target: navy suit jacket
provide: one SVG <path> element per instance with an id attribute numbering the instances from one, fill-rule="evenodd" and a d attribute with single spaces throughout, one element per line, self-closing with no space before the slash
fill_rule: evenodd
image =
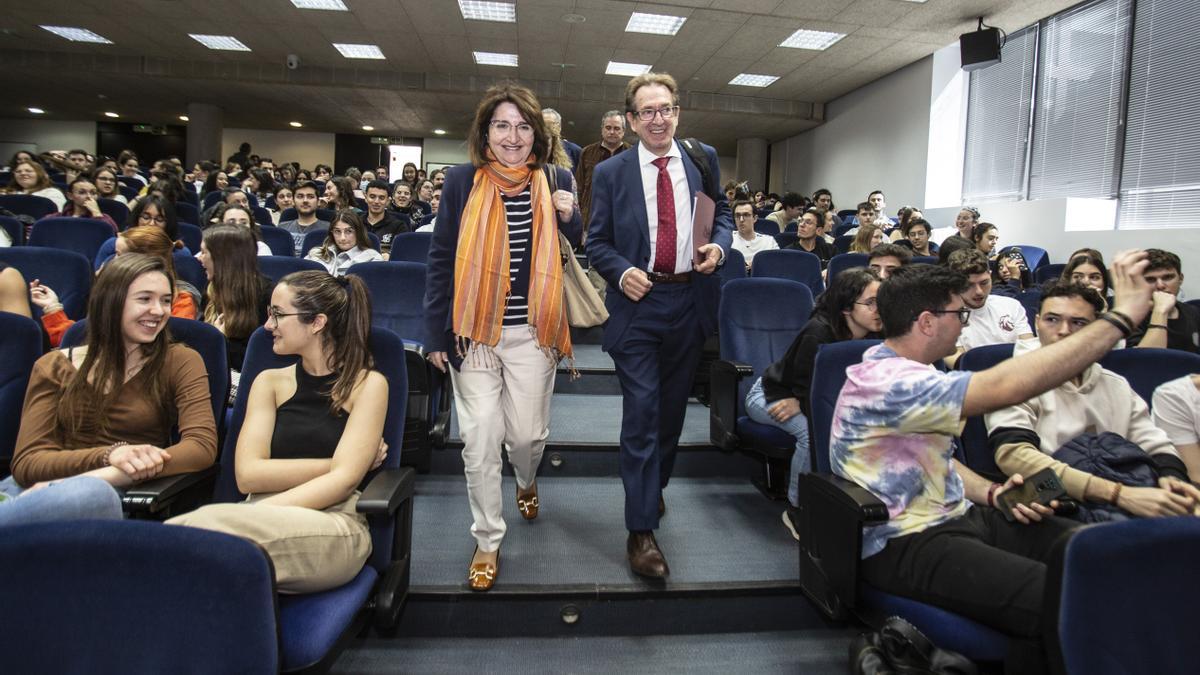
<path id="1" fill-rule="evenodd" d="M 461 217 L 472 187 L 476 168 L 470 164 L 462 164 L 450 168 L 447 172 L 427 261 L 428 265 L 424 303 L 424 345 L 427 352 L 442 351 L 454 360 L 451 337 L 452 333 L 452 314 L 451 309 L 454 292 L 454 268 Z M 576 208 L 572 218 L 567 224 L 555 219 L 560 231 L 564 233 L 573 246 L 579 246 L 582 232 L 581 212 Z M 555 167 L 559 189 L 569 189 L 572 179 L 569 170 Z M 516 283 L 528 283 L 528 267 L 531 256 L 527 256 L 522 270 L 518 271 Z"/>
<path id="2" fill-rule="evenodd" d="M 650 265 L 649 231 L 638 151 L 636 146 L 597 165 L 593 174 L 591 212 L 586 250 L 592 265 L 608 283 L 606 303 L 610 316 L 605 329 L 603 346 L 606 351 L 618 344 L 630 321 L 636 304 L 620 291 L 620 277 L 632 266 L 646 271 Z M 711 146 L 701 145 L 709 159 L 715 193 L 705 190 L 700 172 L 684 149 L 680 150 L 691 193 L 705 191 L 716 203 L 711 242 L 719 245 L 726 256 L 732 243 L 732 217 L 725 195 L 721 192 L 717 153 Z M 716 273 L 709 275 L 695 274 L 691 285 L 700 324 L 705 336 L 715 333 L 720 284 Z"/>

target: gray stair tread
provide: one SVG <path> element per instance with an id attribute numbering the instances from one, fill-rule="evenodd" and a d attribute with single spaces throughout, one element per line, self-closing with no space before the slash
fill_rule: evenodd
<path id="1" fill-rule="evenodd" d="M 576 368 L 580 370 L 593 370 L 616 371 L 610 356 L 602 350 L 600 345 L 592 344 L 574 344 L 573 349 Z M 568 365 L 565 360 L 559 364 L 559 370 L 566 370 Z"/>
<path id="2" fill-rule="evenodd" d="M 538 483 L 541 512 L 535 521 L 525 521 L 516 509 L 514 479 L 504 477 L 503 502 L 507 532 L 501 548 L 499 576 L 495 591 L 526 585 L 645 589 L 647 585 L 629 571 L 625 553 L 624 494 L 620 478 L 565 478 L 544 476 Z M 747 480 L 678 478 L 672 480 L 664 493 L 668 509 L 655 535 L 672 570 L 666 590 L 698 584 L 729 585 L 733 584 L 788 585 L 797 583 L 797 545 L 781 522 L 782 503 L 767 500 Z M 463 476 L 422 476 L 417 481 L 414 520 L 412 583 L 413 591 L 464 587 L 467 569 L 476 544 L 469 531 L 472 520 Z"/>

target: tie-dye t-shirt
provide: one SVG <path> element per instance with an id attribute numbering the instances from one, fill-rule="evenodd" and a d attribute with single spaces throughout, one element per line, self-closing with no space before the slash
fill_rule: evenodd
<path id="1" fill-rule="evenodd" d="M 866 350 L 862 363 L 847 367 L 846 381 L 837 400 L 832 423 L 830 452 L 833 472 L 867 489 L 887 505 L 890 521 L 864 529 L 863 558 L 881 551 L 890 538 L 916 533 L 964 514 L 969 507 L 961 478 L 952 465 L 952 436 L 960 432 L 962 425 L 961 412 L 971 372 L 961 371 L 943 373 L 931 366 L 898 356 L 893 350 L 882 344 Z"/>

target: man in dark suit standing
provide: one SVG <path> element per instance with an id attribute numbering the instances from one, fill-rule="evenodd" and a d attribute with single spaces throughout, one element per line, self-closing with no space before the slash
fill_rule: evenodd
<path id="1" fill-rule="evenodd" d="M 666 507 L 661 494 L 670 477 L 692 381 L 705 337 L 715 331 L 719 282 L 713 275 L 731 245 L 732 219 L 720 185 L 717 155 L 713 148 L 703 145 L 711 178 L 706 186 L 694 161 L 674 138 L 680 112 L 676 81 L 668 74 L 646 73 L 628 82 L 625 100 L 627 122 L 641 140 L 636 147 L 596 166 L 593 176 L 592 210 L 587 248 L 592 265 L 609 283 L 606 300 L 609 315 L 602 346 L 613 358 L 624 395 L 619 466 L 625 490 L 625 518 L 628 531 L 627 552 L 632 571 L 647 578 L 663 578 L 670 572 L 653 534 Z M 704 191 L 717 203 L 710 242 L 696 248 L 693 241 L 694 194 Z"/>

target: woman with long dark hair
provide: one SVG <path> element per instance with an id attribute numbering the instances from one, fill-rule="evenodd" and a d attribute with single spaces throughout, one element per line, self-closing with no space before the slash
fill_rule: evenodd
<path id="1" fill-rule="evenodd" d="M 338 212 L 322 245 L 309 251 L 306 259 L 317 261 L 326 267 L 327 271 L 334 276 L 344 276 L 349 269 L 357 263 L 383 260 L 382 255 L 372 247 L 362 219 L 354 210 L 345 209 Z"/>
<path id="2" fill-rule="evenodd" d="M 209 282 L 203 320 L 213 325 L 225 335 L 229 368 L 237 373 L 241 371 L 248 340 L 255 329 L 266 321 L 272 285 L 269 279 L 258 271 L 255 237 L 249 228 L 230 224 L 223 224 L 207 229 L 197 258 L 204 268 Z"/>
<path id="3" fill-rule="evenodd" d="M 354 183 L 346 177 L 339 176 L 331 178 L 326 182 L 323 196 L 321 200 L 322 207 L 339 211 L 355 208 L 354 195 Z"/>
<path id="4" fill-rule="evenodd" d="M 875 299 L 881 282 L 875 272 L 865 268 L 852 268 L 839 273 L 826 290 L 818 297 L 810 319 L 793 341 L 782 359 L 768 367 L 747 393 L 745 405 L 748 416 L 756 422 L 777 427 L 792 435 L 796 441 L 789 474 L 788 507 L 782 518 L 794 538 L 798 538 L 794 522 L 794 510 L 798 505 L 798 475 L 812 470 L 809 444 L 808 423 L 805 413 L 809 408 L 810 387 L 816 355 L 821 345 L 848 340 L 877 337 L 882 325 Z"/>
<path id="5" fill-rule="evenodd" d="M 297 364 L 263 371 L 252 385 L 237 446 L 234 471 L 239 490 L 250 496 L 242 503 L 209 505 L 166 522 L 229 533 L 250 539 L 263 547 L 273 562 L 278 590 L 287 593 L 309 593 L 335 588 L 355 578 L 371 551 L 371 541 L 365 517 L 357 513 L 358 487 L 368 471 L 382 463 L 386 447 L 381 441 L 388 400 L 388 381 L 375 368 L 368 342 L 371 324 L 371 301 L 363 281 L 353 276 L 336 279 L 321 271 L 304 271 L 286 275 L 273 290 L 266 328 L 272 335 L 275 354 L 300 356 Z"/>

